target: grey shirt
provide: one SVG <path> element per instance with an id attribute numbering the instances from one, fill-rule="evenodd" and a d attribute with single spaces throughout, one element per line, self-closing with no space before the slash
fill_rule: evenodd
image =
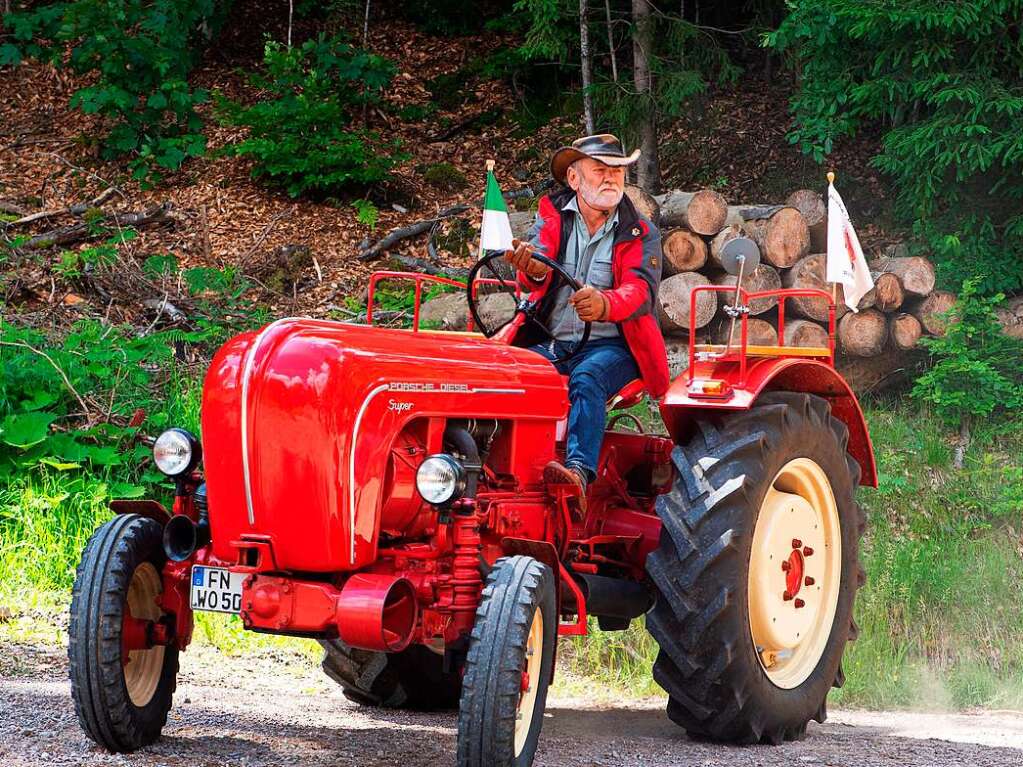
<path id="1" fill-rule="evenodd" d="M 613 288 L 612 256 L 615 234 L 619 219 L 617 208 L 604 224 L 591 235 L 579 210 L 577 196 L 573 196 L 561 209 L 574 211 L 574 224 L 566 243 L 564 267 L 580 284 L 589 285 L 602 290 Z M 579 319 L 575 309 L 567 302 L 575 290 L 569 286 L 562 286 L 559 290 L 552 313 L 550 327 L 555 338 L 561 341 L 580 341 L 585 323 Z M 592 322 L 590 339 L 619 337 L 619 329 L 615 323 L 605 322 Z"/>

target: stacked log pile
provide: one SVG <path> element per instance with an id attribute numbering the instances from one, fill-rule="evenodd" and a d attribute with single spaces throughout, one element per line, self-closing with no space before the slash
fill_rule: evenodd
<path id="1" fill-rule="evenodd" d="M 719 254 L 729 240 L 743 236 L 753 239 L 761 250 L 761 264 L 742 281 L 748 292 L 790 288 L 815 288 L 831 292 L 833 286 L 825 280 L 827 206 L 818 191 L 796 190 L 781 204 L 733 205 L 715 190 L 671 191 L 655 198 L 632 186 L 626 191 L 640 213 L 660 226 L 662 242 L 662 280 L 656 308 L 676 375 L 689 339 L 691 290 L 700 285 L 735 285 L 735 278 L 724 271 Z M 921 336 L 943 333 L 941 314 L 951 307 L 955 296 L 935 289 L 935 270 L 929 259 L 909 255 L 901 245 L 878 254 L 868 262 L 876 287 L 861 300 L 856 313 L 846 307 L 841 287 L 837 287 L 836 328 L 837 365 L 856 390 L 872 389 L 893 381 L 915 361 Z M 827 347 L 828 304 L 824 299 L 802 297 L 786 301 L 784 339 L 788 346 Z M 731 324 L 723 306 L 731 302 L 731 295 L 705 293 L 697 295 L 695 324 L 698 343 L 726 343 Z M 752 301 L 747 330 L 749 344 L 777 345 L 778 307 L 775 299 Z M 521 237 L 532 221 L 532 214 L 513 214 L 513 231 Z M 738 342 L 739 329 L 736 323 L 734 342 Z"/>

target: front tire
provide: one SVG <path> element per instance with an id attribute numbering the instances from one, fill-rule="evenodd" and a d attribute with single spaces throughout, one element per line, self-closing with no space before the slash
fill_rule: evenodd
<path id="1" fill-rule="evenodd" d="M 660 647 L 653 678 L 669 693 L 668 716 L 695 738 L 737 743 L 779 743 L 804 737 L 808 720 L 825 721 L 827 692 L 844 681 L 840 664 L 845 646 L 858 633 L 852 617 L 855 593 L 865 578 L 858 559 L 858 544 L 866 522 L 853 497 L 861 469 L 846 451 L 848 428 L 831 414 L 827 401 L 809 394 L 768 392 L 749 411 L 702 419 L 689 442 L 673 451 L 677 474 L 674 490 L 658 500 L 657 510 L 663 524 L 659 547 L 647 559 L 647 570 L 659 593 L 646 624 Z"/>
<path id="2" fill-rule="evenodd" d="M 157 740 L 166 722 L 176 684 L 179 654 L 174 644 L 124 651 L 121 643 L 125 617 L 157 621 L 162 615 L 157 601 L 162 590 L 161 572 L 165 562 L 162 546 L 162 527 L 154 520 L 131 514 L 117 516 L 94 531 L 83 553 L 73 589 L 70 616 L 68 657 L 73 701 L 81 727 L 92 740 L 112 752 L 132 752 Z"/>
<path id="3" fill-rule="evenodd" d="M 465 671 L 458 724 L 457 759 L 459 767 L 530 767 L 538 742 L 553 664 L 558 622 L 553 572 L 547 566 L 528 556 L 513 556 L 498 559 L 486 581 L 471 637 Z"/>

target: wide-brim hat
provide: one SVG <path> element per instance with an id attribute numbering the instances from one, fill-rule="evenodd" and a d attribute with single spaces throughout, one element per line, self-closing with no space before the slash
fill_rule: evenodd
<path id="1" fill-rule="evenodd" d="M 577 160 L 589 157 L 610 166 L 628 166 L 637 161 L 641 153 L 638 148 L 630 154 L 626 155 L 620 140 L 612 134 L 598 134 L 579 138 L 569 146 L 559 148 L 551 158 L 551 174 L 556 181 L 565 184 L 568 167 Z"/>

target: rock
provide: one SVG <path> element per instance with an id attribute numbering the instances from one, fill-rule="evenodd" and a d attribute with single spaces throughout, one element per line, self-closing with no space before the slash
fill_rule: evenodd
<path id="1" fill-rule="evenodd" d="M 453 293 L 446 293 L 424 303 L 420 310 L 420 327 L 425 329 L 454 330 L 466 330 L 469 311 L 465 292 L 458 291 Z M 478 310 L 483 320 L 489 328 L 495 328 L 512 317 L 514 304 L 510 296 L 504 293 L 495 293 L 480 296 Z"/>

